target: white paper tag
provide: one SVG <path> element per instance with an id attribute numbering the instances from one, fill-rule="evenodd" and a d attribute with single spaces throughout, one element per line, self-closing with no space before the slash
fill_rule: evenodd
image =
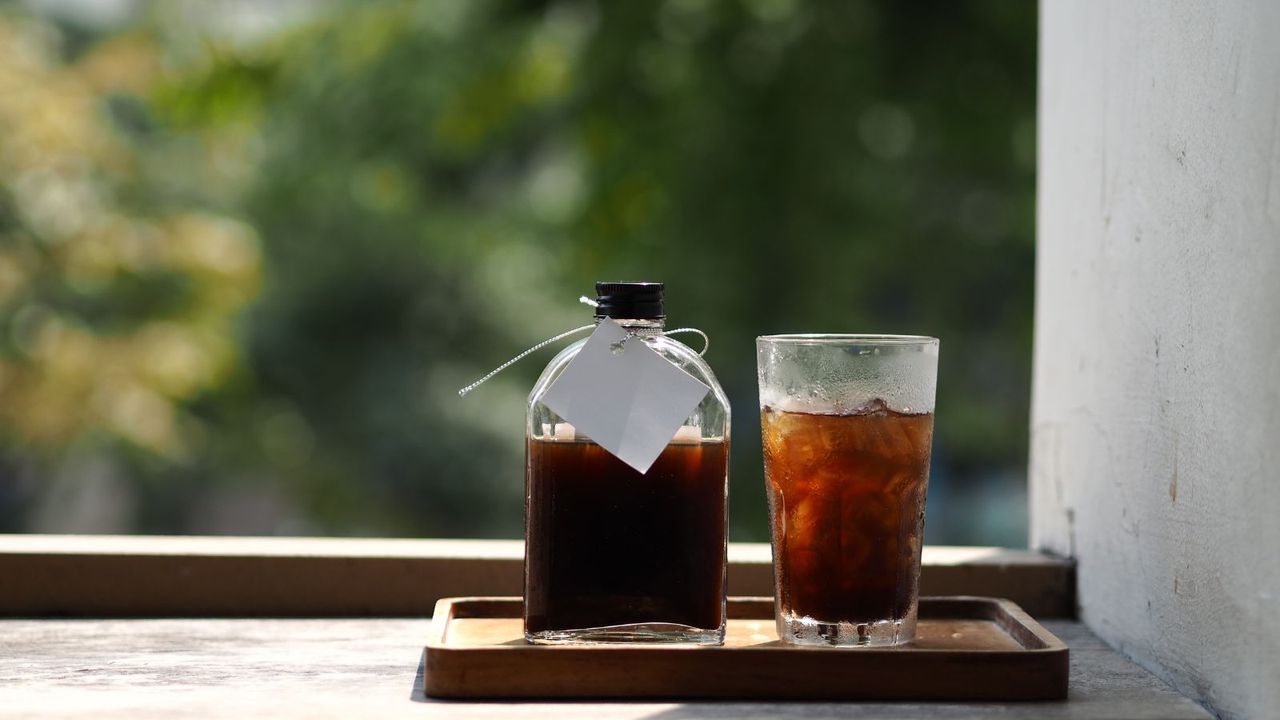
<path id="1" fill-rule="evenodd" d="M 581 350 L 548 389 L 542 400 L 548 407 L 598 444 L 641 473 L 646 472 L 679 430 L 684 422 L 711 388 L 662 357 L 639 338 L 631 336 L 615 322 L 607 318 L 600 322 Z"/>

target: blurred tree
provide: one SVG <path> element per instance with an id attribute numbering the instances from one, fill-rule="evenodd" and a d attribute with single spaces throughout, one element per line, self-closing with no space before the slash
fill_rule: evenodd
<path id="1" fill-rule="evenodd" d="M 933 333 L 943 339 L 933 494 L 954 498 L 1022 476 L 1025 463 L 1033 252 L 1035 8 L 1026 4 L 675 0 L 641 3 L 434 0 L 422 3 L 340 3 L 256 42 L 190 35 L 187 13 L 155 6 L 127 47 L 154 44 L 166 68 L 153 83 L 102 94 L 147 169 L 134 195 L 147 207 L 195 207 L 239 217 L 262 238 L 262 290 L 239 328 L 240 370 L 181 398 L 181 411 L 205 429 L 185 457 L 141 463 L 144 530 L 241 529 L 251 501 L 198 503 L 200 497 L 271 495 L 257 530 L 463 536 L 520 534 L 523 396 L 549 354 L 528 359 L 462 401 L 454 391 L 524 347 L 590 316 L 572 301 L 597 279 L 665 279 L 672 322 L 705 328 L 713 340 L 710 358 L 737 409 L 732 488 L 735 539 L 765 538 L 752 339 L 757 333 L 797 331 Z M 931 541 L 1022 542 L 981 516 L 961 517 L 959 502 L 930 510 Z M 90 45 L 89 59 L 120 42 Z"/>
<path id="2" fill-rule="evenodd" d="M 255 234 L 248 225 L 194 206 L 166 202 L 145 189 L 138 198 L 145 157 L 114 131 L 101 103 L 118 92 L 143 92 L 154 69 L 153 54 L 145 44 L 108 45 L 74 66 L 64 67 L 57 56 L 57 35 L 44 25 L 0 16 L 0 426 L 10 457 L 8 476 L 56 476 L 56 468 L 69 462 L 136 451 L 172 464 L 189 460 L 204 430 L 185 404 L 218 383 L 234 365 L 237 348 L 229 327 L 236 313 L 256 294 L 260 259 Z M 12 516 L 15 496 L 37 490 L 14 483 L 0 491 L 0 509 Z"/>

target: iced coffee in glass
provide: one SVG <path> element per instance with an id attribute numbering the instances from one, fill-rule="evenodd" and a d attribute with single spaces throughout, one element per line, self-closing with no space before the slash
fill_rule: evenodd
<path id="1" fill-rule="evenodd" d="M 939 340 L 920 336 L 824 335 L 776 335 L 757 338 L 763 450 L 772 535 L 777 631 L 783 642 L 806 645 L 895 645 L 911 641 L 915 636 L 919 574 L 932 435 Z"/>

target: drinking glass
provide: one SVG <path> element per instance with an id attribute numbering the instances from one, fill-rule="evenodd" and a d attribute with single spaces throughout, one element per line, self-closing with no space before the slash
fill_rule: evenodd
<path id="1" fill-rule="evenodd" d="M 756 339 L 764 462 L 771 523 L 777 630 L 783 642 L 805 645 L 895 645 L 911 641 L 915 635 L 924 514 L 930 460 L 939 340 L 920 336 L 810 334 L 762 336 Z"/>

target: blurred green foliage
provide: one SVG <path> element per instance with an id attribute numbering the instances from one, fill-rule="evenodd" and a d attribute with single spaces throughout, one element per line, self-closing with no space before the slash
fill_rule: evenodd
<path id="1" fill-rule="evenodd" d="M 150 532 L 273 532 L 434 536 L 518 536 L 521 529 L 524 396 L 552 351 L 528 359 L 462 400 L 455 391 L 519 350 L 590 317 L 574 300 L 600 278 L 665 280 L 670 322 L 703 328 L 713 340 L 709 356 L 736 410 L 732 472 L 733 537 L 766 538 L 752 339 L 758 334 L 803 331 L 914 333 L 942 337 L 930 541 L 1020 543 L 1018 520 L 985 515 L 960 499 L 1019 492 L 1025 468 L 1033 274 L 1035 11 L 1032 3 L 682 0 L 648 3 L 440 1 L 333 3 L 253 40 L 192 31 L 188 14 L 153 7 L 111 32 L 59 48 L 53 28 L 13 12 L 0 16 L 2 30 L 36 48 L 52 73 L 84 88 L 85 98 L 58 111 L 98 126 L 121 159 L 96 158 L 85 140 L 70 138 L 63 149 L 88 165 L 131 167 L 97 202 L 158 227 L 200 220 L 190 236 L 159 234 L 156 247 L 236 243 L 243 267 L 228 277 L 172 261 L 160 274 L 118 268 L 85 299 L 77 279 L 56 270 L 59 242 L 28 223 L 23 181 L 7 164 L 0 204 L 0 282 L 8 256 L 26 253 L 4 302 L 3 389 L 17 377 L 45 375 L 54 359 L 24 350 L 19 319 L 38 311 L 105 347 L 154 326 L 220 340 L 228 348 L 195 345 L 191 356 L 221 359 L 174 392 L 145 377 L 134 382 L 168 408 L 170 444 L 162 447 L 69 401 L 52 415 L 74 419 L 59 435 L 36 437 L 27 411 L 56 391 L 26 389 L 4 414 L 0 522 L 5 530 L 53 528 L 82 485 L 110 477 L 110 493 L 127 495 L 113 530 Z M 12 154 L 11 120 L 0 100 L 0 161 Z M 127 370 L 161 349 L 119 361 Z M 239 288 L 222 299 L 200 288 Z"/>

